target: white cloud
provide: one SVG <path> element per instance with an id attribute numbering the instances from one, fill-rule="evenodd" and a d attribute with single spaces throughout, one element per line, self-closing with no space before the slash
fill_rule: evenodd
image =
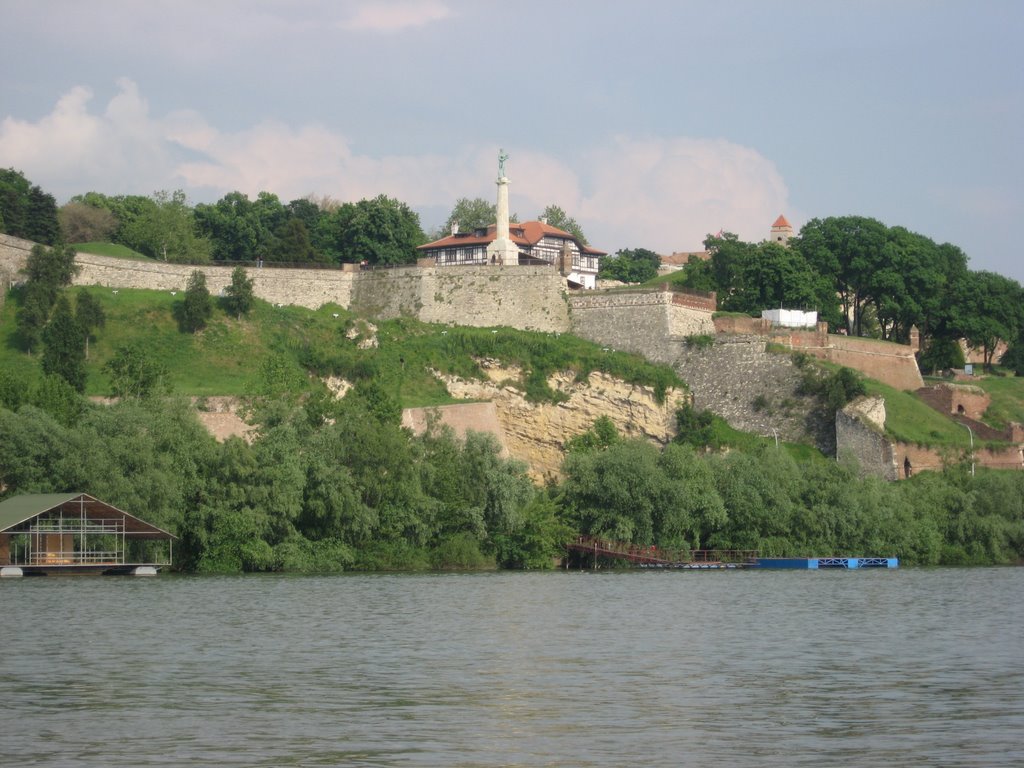
<path id="1" fill-rule="evenodd" d="M 312 193 L 350 201 L 385 193 L 420 209 L 448 209 L 458 197 L 491 197 L 495 191 L 497 147 L 472 146 L 455 155 L 392 155 L 379 157 L 357 154 L 345 136 L 322 124 L 290 125 L 269 120 L 237 132 L 223 132 L 196 112 L 182 111 L 154 117 L 133 81 L 121 79 L 118 92 L 100 113 L 90 112 L 90 89 L 77 86 L 61 97 L 50 114 L 33 123 L 7 118 L 0 122 L 0 167 L 13 166 L 62 200 L 88 190 L 116 193 L 148 194 L 157 189 L 185 189 L 194 200 L 213 200 L 234 189 L 252 196 L 268 190 L 286 201 Z M 753 149 L 725 141 L 675 137 L 637 138 L 618 135 L 570 160 L 527 148 L 510 148 L 511 207 L 523 219 L 535 217 L 548 203 L 558 204 L 579 221 L 594 245 L 605 250 L 642 246 L 662 252 L 697 249 L 707 233 L 725 229 L 751 241 L 763 239 L 777 214 L 789 214 L 786 186 L 774 164 Z"/>
<path id="2" fill-rule="evenodd" d="M 723 140 L 696 139 L 685 137 L 636 139 L 621 136 L 587 154 L 586 167 L 590 169 L 587 187 L 590 191 L 581 202 L 577 217 L 581 223 L 592 222 L 587 235 L 597 244 L 605 237 L 613 247 L 646 247 L 662 252 L 699 249 L 706 235 L 722 229 L 736 233 L 744 240 L 758 241 L 766 237 L 772 221 L 788 208 L 787 188 L 775 165 L 755 150 Z"/>
<path id="3" fill-rule="evenodd" d="M 448 18 L 452 12 L 444 3 L 431 0 L 385 1 L 366 3 L 357 9 L 350 18 L 338 25 L 343 29 L 354 31 L 368 31 L 391 32 L 413 27 L 417 27 Z"/>

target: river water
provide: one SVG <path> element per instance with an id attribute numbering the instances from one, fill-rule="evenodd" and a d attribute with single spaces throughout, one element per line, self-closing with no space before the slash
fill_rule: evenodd
<path id="1" fill-rule="evenodd" d="M 1024 765 L 1024 568 L 825 572 L 588 572 L 325 576 L 30 578 L 0 582 L 0 764 L 8 766 L 528 766 L 720 765 L 725 766 Z"/>

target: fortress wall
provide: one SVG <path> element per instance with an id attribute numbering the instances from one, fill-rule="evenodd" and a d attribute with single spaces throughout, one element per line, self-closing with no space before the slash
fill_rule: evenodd
<path id="1" fill-rule="evenodd" d="M 938 449 L 903 443 L 894 443 L 893 448 L 900 479 L 905 479 L 905 460 L 909 459 L 911 472 L 926 471 L 940 471 L 950 464 L 963 461 L 969 464 L 971 460 L 970 452 L 965 448 L 960 450 L 950 448 Z M 1000 448 L 977 447 L 974 454 L 974 462 L 977 467 L 1006 470 L 1024 470 L 1024 447 L 1017 444 Z"/>
<path id="2" fill-rule="evenodd" d="M 712 347 L 692 346 L 684 342 L 674 342 L 669 345 L 675 353 L 674 368 L 680 376 L 690 386 L 696 410 L 709 410 L 723 418 L 735 428 L 768 437 L 777 433 L 780 439 L 795 441 L 810 440 L 828 455 L 835 451 L 834 428 L 832 423 L 823 423 L 815 410 L 816 402 L 799 394 L 803 374 L 794 364 L 790 355 L 769 353 L 764 336 L 717 335 Z"/>
<path id="3" fill-rule="evenodd" d="M 799 330 L 771 329 L 764 319 L 737 317 L 719 317 L 714 319 L 715 328 L 718 332 L 728 334 L 753 334 L 765 336 L 773 342 L 824 360 L 856 370 L 867 376 L 902 390 L 916 390 L 924 385 L 912 346 L 878 340 L 825 333 L 825 323 L 819 323 L 818 330 Z"/>
<path id="4" fill-rule="evenodd" d="M 836 433 L 837 457 L 841 460 L 853 460 L 858 466 L 862 476 L 876 475 L 890 481 L 898 480 L 902 475 L 902 463 L 898 466 L 893 443 L 885 437 L 881 430 L 865 422 L 852 408 L 837 410 L 835 425 Z M 899 461 L 903 461 L 904 457 L 901 453 Z"/>
<path id="5" fill-rule="evenodd" d="M 641 354 L 656 362 L 666 362 L 666 342 L 670 336 L 669 325 L 669 309 L 672 294 L 658 291 L 637 293 L 582 294 L 570 296 L 569 303 L 572 332 L 581 337 L 615 349 Z"/>
<path id="6" fill-rule="evenodd" d="M 501 326 L 549 332 L 566 332 L 569 328 L 568 308 L 564 297 L 565 279 L 551 266 L 482 266 L 459 267 L 415 267 L 361 272 L 354 283 L 351 306 L 354 311 L 380 318 L 415 317 L 425 322 L 444 323 L 478 327 Z"/>
<path id="7" fill-rule="evenodd" d="M 755 318 L 748 316 L 721 316 L 712 318 L 716 332 L 720 333 L 750 335 L 768 335 L 771 327 L 769 319 L 763 318 Z"/>
<path id="8" fill-rule="evenodd" d="M 25 267 L 28 255 L 35 243 L 8 235 L 0 233 L 0 308 L 4 304 L 6 293 L 17 279 L 18 272 Z"/>
<path id="9" fill-rule="evenodd" d="M 824 356 L 827 360 L 859 371 L 865 375 L 901 390 L 912 391 L 923 386 L 923 380 L 912 347 L 886 342 L 829 335 L 830 346 Z"/>
<path id="10" fill-rule="evenodd" d="M 173 291 L 184 291 L 189 277 L 195 269 L 205 273 L 210 294 L 218 295 L 230 282 L 234 266 L 209 265 L 201 266 L 127 260 L 81 253 L 75 260 L 80 270 L 74 281 L 76 285 L 101 285 L 113 288 L 136 288 Z M 315 309 L 326 303 L 335 303 L 345 307 L 350 304 L 354 273 L 338 270 L 296 269 L 245 268 L 254 285 L 254 292 L 257 297 L 272 303 L 292 304 Z"/>

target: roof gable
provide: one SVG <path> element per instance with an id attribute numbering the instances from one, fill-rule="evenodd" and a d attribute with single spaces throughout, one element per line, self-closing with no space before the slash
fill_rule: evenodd
<path id="1" fill-rule="evenodd" d="M 37 516 L 73 504 L 75 513 L 82 511 L 88 516 L 108 515 L 112 512 L 124 516 L 126 533 L 145 538 L 176 538 L 173 534 L 144 521 L 109 504 L 84 493 L 77 492 L 60 494 L 30 494 L 15 496 L 0 502 L 0 532 L 6 531 Z"/>

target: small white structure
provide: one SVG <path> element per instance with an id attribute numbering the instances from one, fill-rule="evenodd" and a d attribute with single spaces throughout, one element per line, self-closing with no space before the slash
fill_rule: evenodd
<path id="1" fill-rule="evenodd" d="M 783 215 L 780 215 L 771 226 L 769 237 L 769 241 L 783 246 L 788 247 L 788 240 L 794 236 L 794 232 L 793 228 Z"/>
<path id="2" fill-rule="evenodd" d="M 817 311 L 808 311 L 785 309 L 762 310 L 761 317 L 769 320 L 772 326 L 815 329 L 817 325 L 818 315 Z"/>

